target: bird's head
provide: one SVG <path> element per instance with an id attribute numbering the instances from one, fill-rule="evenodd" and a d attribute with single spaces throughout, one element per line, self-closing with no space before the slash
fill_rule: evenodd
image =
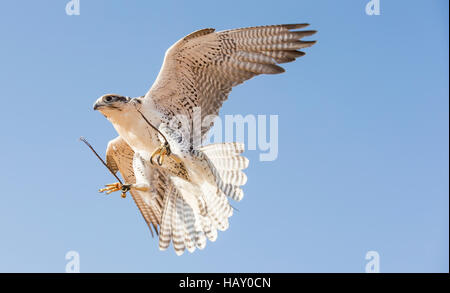
<path id="1" fill-rule="evenodd" d="M 107 94 L 99 98 L 93 105 L 93 109 L 99 111 L 108 118 L 118 115 L 127 108 L 129 103 L 132 99 L 128 97 L 121 96 L 116 94 Z"/>

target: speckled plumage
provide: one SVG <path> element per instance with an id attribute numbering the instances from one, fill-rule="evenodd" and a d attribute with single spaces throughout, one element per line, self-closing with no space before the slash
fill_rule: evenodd
<path id="1" fill-rule="evenodd" d="M 233 87 L 259 74 L 275 74 L 285 72 L 277 63 L 284 63 L 293 61 L 306 53 L 296 50 L 312 46 L 316 41 L 303 41 L 299 39 L 315 34 L 314 30 L 292 31 L 308 26 L 308 24 L 290 24 L 282 25 L 265 26 L 236 29 L 217 32 L 213 29 L 203 29 L 192 33 L 177 42 L 167 50 L 162 68 L 155 82 L 144 98 L 151 101 L 150 105 L 165 116 L 184 115 L 192 120 L 194 107 L 200 107 L 202 120 L 209 115 L 217 115 L 223 103 L 227 98 Z M 202 127 L 201 136 L 205 135 L 212 125 L 212 124 Z"/>
<path id="2" fill-rule="evenodd" d="M 277 74 L 285 71 L 278 64 L 290 62 L 306 54 L 297 50 L 312 46 L 316 41 L 305 41 L 300 39 L 313 35 L 316 31 L 302 30 L 308 24 L 287 24 L 236 29 L 217 32 L 213 29 L 203 29 L 187 35 L 167 50 L 162 67 L 156 80 L 145 96 L 132 99 L 115 95 L 104 95 L 93 105 L 110 120 L 120 136 L 108 144 L 107 163 L 113 169 L 120 172 L 127 183 L 135 183 L 150 187 L 147 191 L 131 190 L 134 199 L 149 226 L 159 232 L 159 247 L 164 250 L 172 243 L 177 255 L 187 249 L 192 252 L 197 248 L 205 248 L 207 238 L 211 241 L 217 240 L 217 230 L 225 231 L 229 226 L 228 219 L 234 212 L 227 198 L 239 201 L 244 197 L 241 186 L 246 183 L 248 177 L 241 171 L 248 166 L 248 160 L 240 154 L 245 150 L 243 144 L 233 143 L 215 144 L 201 147 L 201 142 L 212 125 L 213 117 L 218 115 L 220 109 L 233 87 L 259 74 Z M 180 159 L 181 164 L 168 155 L 162 166 L 150 165 L 150 155 L 165 139 L 142 118 L 138 111 L 167 138 L 173 156 Z M 199 110 L 199 115 L 194 114 Z"/>
<path id="3" fill-rule="evenodd" d="M 129 184 L 140 183 L 147 183 L 150 187 L 149 191 L 129 190 L 133 198 L 149 227 L 151 231 L 159 232 L 159 248 L 165 250 L 172 240 L 176 254 L 182 254 L 186 247 L 191 253 L 197 248 L 204 249 L 207 237 L 210 241 L 215 241 L 217 237 L 217 230 L 226 230 L 228 226 L 228 219 L 232 214 L 232 209 L 227 200 L 227 195 L 236 200 L 242 199 L 233 197 L 230 192 L 220 184 L 216 190 L 213 185 L 206 185 L 210 189 L 205 192 L 204 188 L 190 182 L 189 177 L 184 177 L 170 171 L 171 167 L 165 168 L 150 165 L 146 159 L 135 153 L 121 137 L 117 137 L 108 144 L 106 155 L 106 163 L 113 172 L 120 172 L 125 181 Z M 231 143 L 211 145 L 196 151 L 194 155 L 202 159 L 209 166 L 206 161 L 226 160 L 228 158 L 233 162 L 235 157 L 240 163 L 232 167 L 229 165 L 225 167 L 218 166 L 219 170 L 214 173 L 214 180 L 227 180 L 231 184 L 245 185 L 245 175 L 241 170 L 247 167 L 249 161 L 238 155 L 245 150 L 242 144 Z M 168 165 L 177 163 L 168 160 Z"/>

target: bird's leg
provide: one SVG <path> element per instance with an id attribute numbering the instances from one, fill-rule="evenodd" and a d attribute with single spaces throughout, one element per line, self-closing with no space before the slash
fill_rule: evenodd
<path id="1" fill-rule="evenodd" d="M 169 144 L 166 142 L 165 142 L 152 153 L 150 159 L 150 163 L 153 164 L 154 164 L 153 160 L 156 156 L 156 160 L 159 166 L 162 166 L 165 156 L 171 156 L 172 154 Z M 174 155 L 173 158 L 177 163 L 181 163 L 181 161 L 178 157 Z"/>
<path id="2" fill-rule="evenodd" d="M 106 194 L 110 194 L 110 193 L 118 191 L 122 191 L 121 197 L 124 198 L 126 197 L 126 192 L 129 191 L 130 187 L 130 185 L 128 184 L 124 184 L 124 185 L 118 182 L 114 183 L 105 185 L 105 188 L 99 189 L 99 193 L 106 192 Z"/>
<path id="3" fill-rule="evenodd" d="M 161 166 L 164 160 L 164 156 L 167 154 L 170 155 L 170 148 L 168 143 L 166 142 L 165 142 L 152 153 L 150 159 L 150 163 L 153 164 L 155 163 L 153 161 L 154 157 L 158 157 L 156 159 L 157 163 Z"/>
<path id="4" fill-rule="evenodd" d="M 122 184 L 118 182 L 114 183 L 105 185 L 105 188 L 99 189 L 99 193 L 106 192 L 106 194 L 109 194 L 118 191 L 122 191 L 121 197 L 124 198 L 126 197 L 126 192 L 130 191 L 131 189 L 135 189 L 141 191 L 146 191 L 150 188 L 147 185 L 143 184 Z"/>

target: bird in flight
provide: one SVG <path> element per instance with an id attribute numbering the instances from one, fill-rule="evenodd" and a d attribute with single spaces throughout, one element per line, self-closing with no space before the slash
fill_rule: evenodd
<path id="1" fill-rule="evenodd" d="M 129 191 L 153 234 L 152 228 L 159 237 L 159 248 L 164 251 L 171 243 L 178 256 L 186 250 L 193 252 L 196 248 L 203 249 L 207 240 L 216 241 L 217 230 L 224 231 L 229 227 L 228 219 L 234 211 L 227 198 L 239 201 L 243 198 L 242 186 L 248 181 L 243 171 L 250 161 L 241 155 L 245 146 L 240 143 L 220 143 L 203 146 L 202 143 L 220 109 L 233 87 L 259 74 L 279 74 L 285 70 L 277 64 L 291 62 L 304 55 L 300 49 L 312 46 L 316 41 L 301 40 L 314 34 L 315 30 L 301 30 L 309 24 L 285 24 L 242 28 L 217 32 L 210 28 L 196 31 L 179 40 L 167 50 L 162 67 L 154 83 L 145 96 L 131 98 L 115 94 L 104 95 L 95 102 L 94 109 L 102 113 L 113 125 L 120 136 L 109 142 L 106 153 L 106 164 L 113 173 L 120 172 L 125 182 L 109 184 L 99 191 L 109 193 L 119 191 L 124 195 Z"/>

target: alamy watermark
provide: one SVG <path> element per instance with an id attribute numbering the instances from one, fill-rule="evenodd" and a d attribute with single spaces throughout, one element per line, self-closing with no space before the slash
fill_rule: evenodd
<path id="1" fill-rule="evenodd" d="M 380 15 L 380 0 L 370 0 L 366 5 L 365 10 L 366 14 L 370 16 L 375 15 Z"/>
<path id="2" fill-rule="evenodd" d="M 160 126 L 160 130 L 168 137 L 174 139 L 178 145 L 182 145 L 186 142 L 190 143 L 194 149 L 210 144 L 237 141 L 245 144 L 247 150 L 260 150 L 259 161 L 275 161 L 278 157 L 278 115 L 256 115 L 250 114 L 243 116 L 239 114 L 233 115 L 225 115 L 224 119 L 216 115 L 209 115 L 203 116 L 202 111 L 200 107 L 194 107 L 191 113 L 184 115 L 179 114 L 170 119 L 164 126 Z"/>
<path id="3" fill-rule="evenodd" d="M 259 159 L 261 161 L 273 161 L 277 159 L 278 155 L 278 115 L 253 115 L 251 114 L 244 116 L 238 114 L 236 115 L 224 115 L 224 122 L 219 116 L 215 119 L 214 125 L 203 144 L 204 145 L 212 143 L 220 143 L 226 141 L 232 141 L 245 142 L 247 150 L 260 150 Z M 246 132 L 247 128 L 247 136 L 245 136 Z"/>
<path id="4" fill-rule="evenodd" d="M 80 0 L 70 0 L 66 5 L 65 10 L 67 15 L 71 16 L 74 15 L 80 15 Z"/>
<path id="5" fill-rule="evenodd" d="M 69 261 L 66 263 L 65 270 L 66 273 L 80 273 L 80 257 L 79 252 L 71 250 L 73 251 L 68 251 L 65 256 L 65 259 Z"/>
<path id="6" fill-rule="evenodd" d="M 366 254 L 365 259 L 369 261 L 366 263 L 365 270 L 366 273 L 379 273 L 380 271 L 380 256 L 378 252 L 376 251 L 368 251 Z"/>

